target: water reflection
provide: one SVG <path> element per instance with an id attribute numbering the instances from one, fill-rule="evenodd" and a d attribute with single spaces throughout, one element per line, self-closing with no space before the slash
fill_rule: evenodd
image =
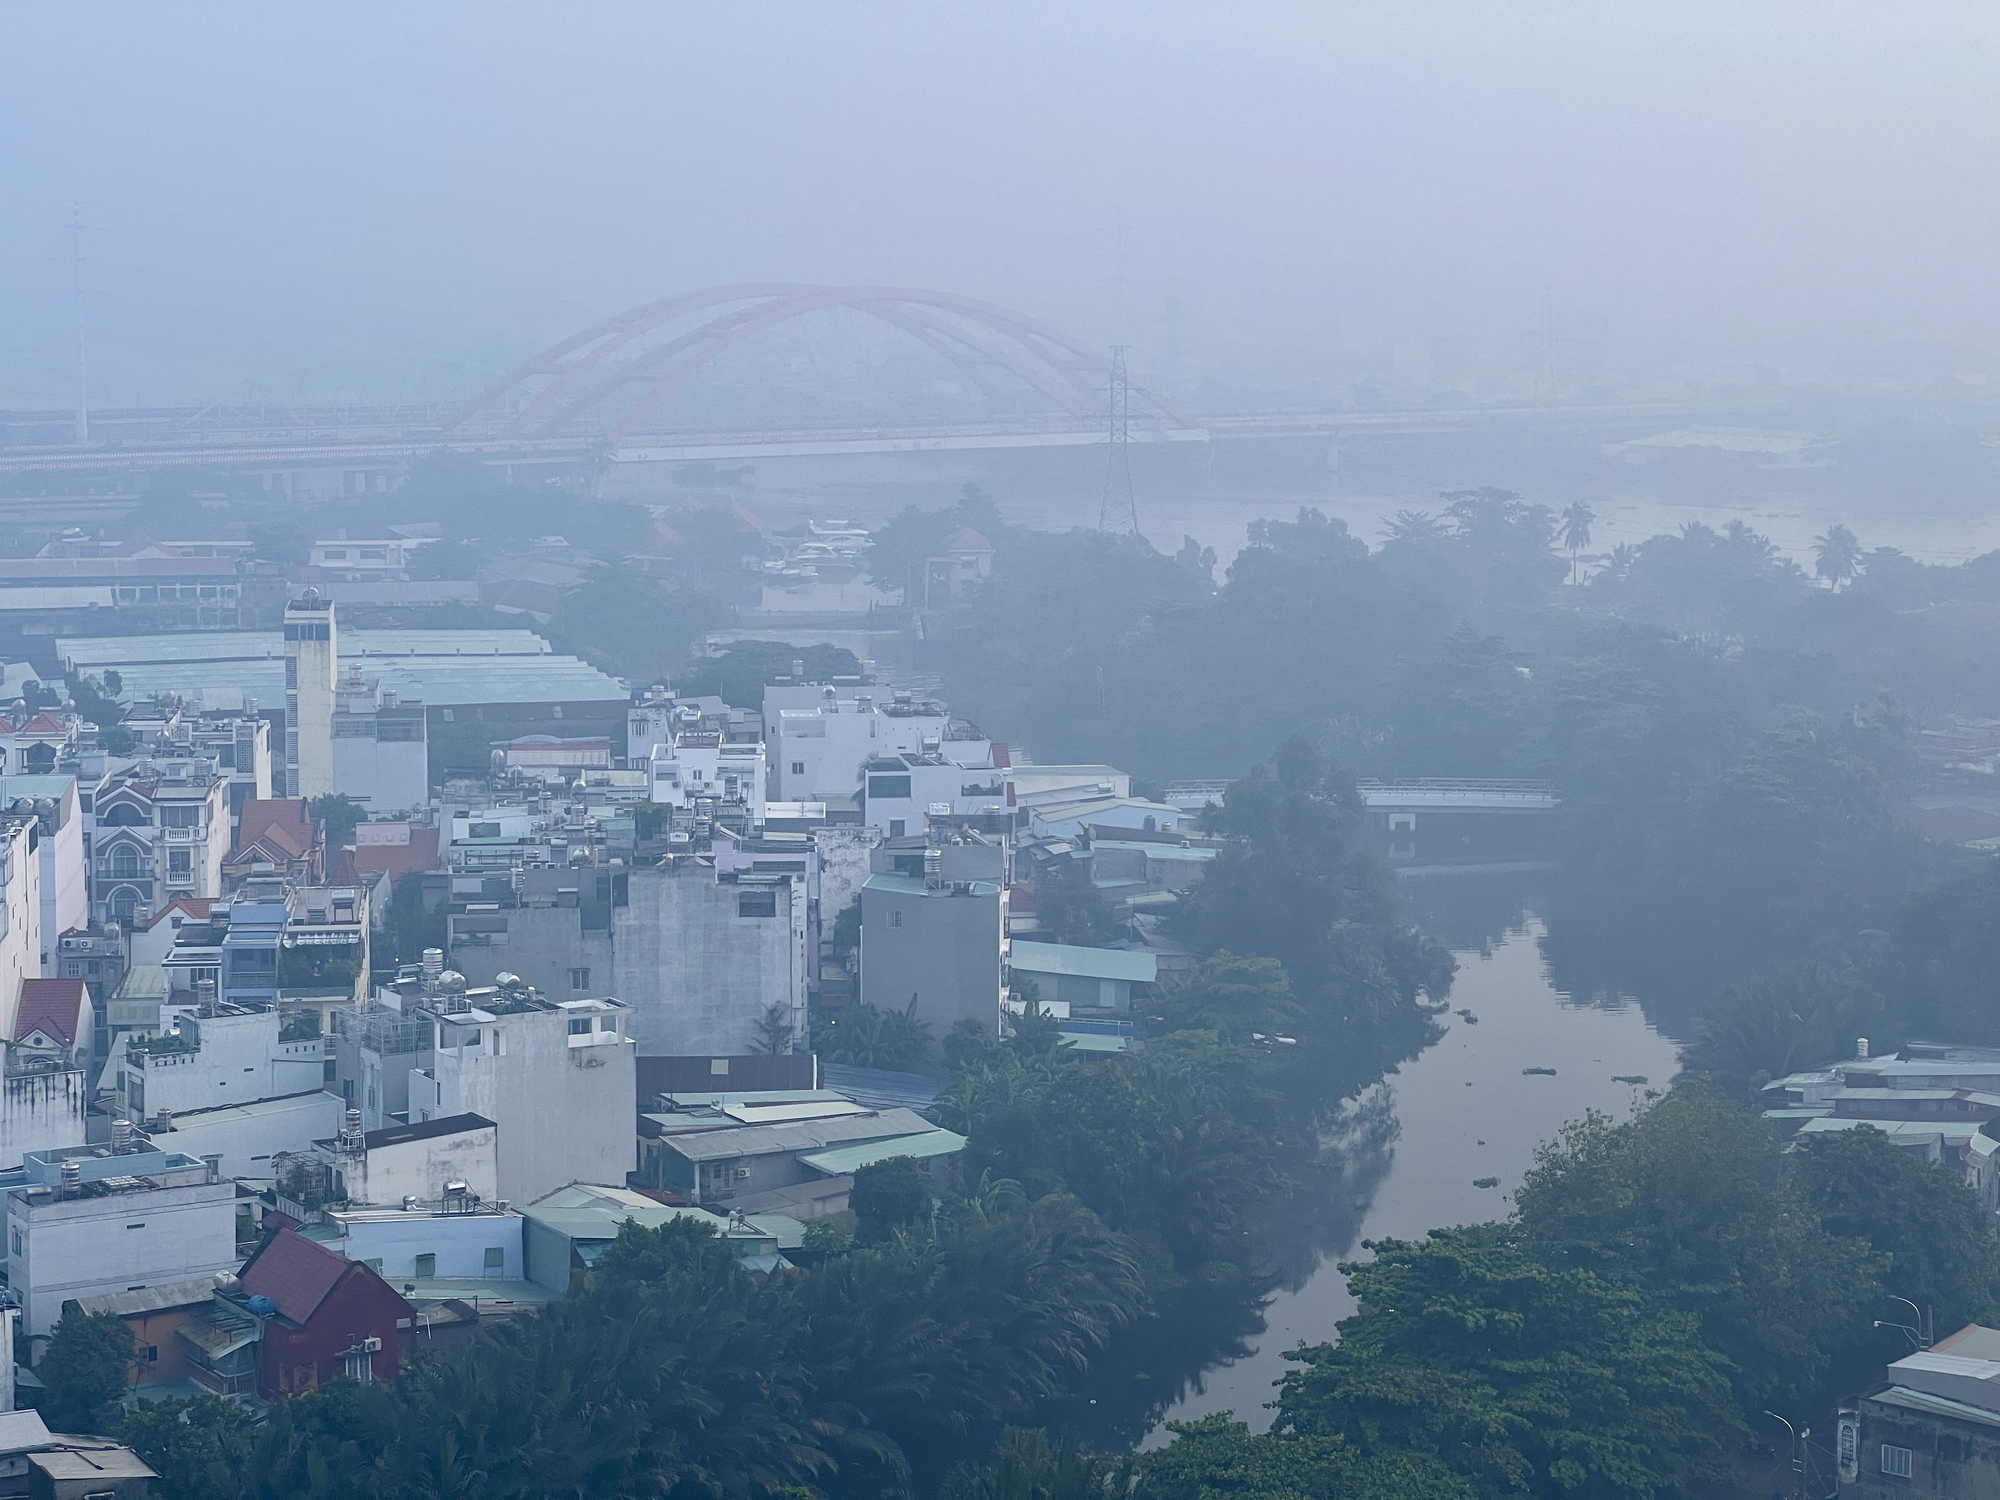
<path id="1" fill-rule="evenodd" d="M 1552 986 L 1540 950 L 1541 924 L 1529 915 L 1509 932 L 1458 952 L 1461 965 L 1444 1038 L 1367 1095 L 1343 1119 L 1344 1149 L 1329 1153 L 1327 1175 L 1287 1203 L 1274 1235 L 1279 1260 L 1265 1287 L 1261 1321 L 1254 1296 L 1229 1299 L 1230 1317 L 1251 1316 L 1253 1327 L 1211 1322 L 1214 1309 L 1175 1308 L 1174 1326 L 1189 1336 L 1152 1355 L 1143 1402 L 1126 1402 L 1111 1388 L 1091 1391 L 1099 1403 L 1085 1427 L 1123 1436 L 1155 1412 L 1181 1420 L 1230 1409 L 1259 1429 L 1268 1425 L 1275 1383 L 1286 1371 L 1285 1350 L 1328 1340 L 1353 1306 L 1336 1265 L 1367 1238 L 1419 1237 L 1432 1227 L 1503 1216 L 1540 1143 L 1590 1108 L 1624 1116 L 1677 1070 L 1676 1045 L 1652 1027 L 1637 1006 L 1605 1001 L 1576 1005 Z M 1169 1377 L 1157 1373 L 1177 1355 L 1205 1360 Z M 1196 1333 L 1213 1339 L 1204 1352 Z M 1620 1080 L 1646 1077 L 1643 1087 Z"/>

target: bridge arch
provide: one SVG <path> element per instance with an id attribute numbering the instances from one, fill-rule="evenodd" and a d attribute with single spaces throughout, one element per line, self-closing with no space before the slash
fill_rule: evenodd
<path id="1" fill-rule="evenodd" d="M 1107 355 L 1044 323 L 994 304 L 948 293 L 899 287 L 845 287 L 790 283 L 743 283 L 688 292 L 631 308 L 558 342 L 492 381 L 453 416 L 444 431 L 497 424 L 510 437 L 551 438 L 590 428 L 619 443 L 644 430 L 670 395 L 704 368 L 769 329 L 831 308 L 845 308 L 876 319 L 945 359 L 990 399 L 1008 379 L 1033 392 L 1062 417 L 1102 420 L 1112 365 Z M 1146 383 L 1131 380 L 1134 405 L 1173 426 L 1193 427 L 1190 417 L 1165 395 Z"/>

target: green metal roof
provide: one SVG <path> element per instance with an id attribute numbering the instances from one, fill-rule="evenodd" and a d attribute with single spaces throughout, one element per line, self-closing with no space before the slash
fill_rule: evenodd
<path id="1" fill-rule="evenodd" d="M 1151 983 L 1157 979 L 1157 956 L 1151 952 L 1093 948 L 1073 945 L 1035 943 L 1016 939 L 1011 944 L 1009 967 L 1013 972 Z"/>
<path id="2" fill-rule="evenodd" d="M 935 1129 L 921 1134 L 865 1142 L 803 1154 L 797 1160 L 830 1176 L 849 1175 L 864 1166 L 899 1157 L 925 1159 L 954 1154 L 966 1147 L 966 1138 L 944 1129 Z"/>

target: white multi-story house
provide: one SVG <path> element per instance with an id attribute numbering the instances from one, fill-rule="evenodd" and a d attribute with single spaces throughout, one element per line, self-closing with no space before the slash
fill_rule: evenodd
<path id="1" fill-rule="evenodd" d="M 952 719 L 942 705 L 901 692 L 883 703 L 865 692 L 845 697 L 830 687 L 821 689 L 767 688 L 765 713 L 770 749 L 772 799 L 780 801 L 841 802 L 855 793 L 863 764 L 870 759 L 901 754 L 932 753 L 966 768 L 992 765 L 993 745 L 965 721 Z M 817 702 L 798 703 L 809 690 L 821 694 Z"/>
<path id="2" fill-rule="evenodd" d="M 763 822 L 766 804 L 766 750 L 762 742 L 744 743 L 726 742 L 718 731 L 694 731 L 677 733 L 672 743 L 656 746 L 650 756 L 650 799 L 656 804 L 692 809 L 699 801 L 741 802 L 749 811 L 753 822 Z"/>
<path id="3" fill-rule="evenodd" d="M 38 973 L 44 977 L 57 976 L 57 944 L 62 934 L 89 928 L 91 919 L 86 864 L 84 825 L 76 778 L 68 773 L 0 775 L 0 811 L 15 817 L 33 817 L 38 824 L 36 850 L 40 907 Z"/>
<path id="4" fill-rule="evenodd" d="M 85 829 L 92 881 L 92 917 L 99 922 L 116 922 L 129 930 L 137 917 L 148 915 L 176 896 L 215 897 L 222 893 L 223 863 L 230 847 L 229 784 L 211 758 L 131 761 L 105 775 L 89 792 Z"/>

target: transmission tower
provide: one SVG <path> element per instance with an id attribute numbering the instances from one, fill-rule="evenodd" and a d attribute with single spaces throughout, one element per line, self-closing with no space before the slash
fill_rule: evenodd
<path id="1" fill-rule="evenodd" d="M 1109 391 L 1109 447 L 1106 478 L 1101 502 L 1098 531 L 1108 532 L 1115 507 L 1122 510 L 1121 523 L 1128 519 L 1132 535 L 1140 535 L 1129 451 L 1129 412 L 1130 390 L 1126 361 L 1126 345 L 1114 345 Z"/>

